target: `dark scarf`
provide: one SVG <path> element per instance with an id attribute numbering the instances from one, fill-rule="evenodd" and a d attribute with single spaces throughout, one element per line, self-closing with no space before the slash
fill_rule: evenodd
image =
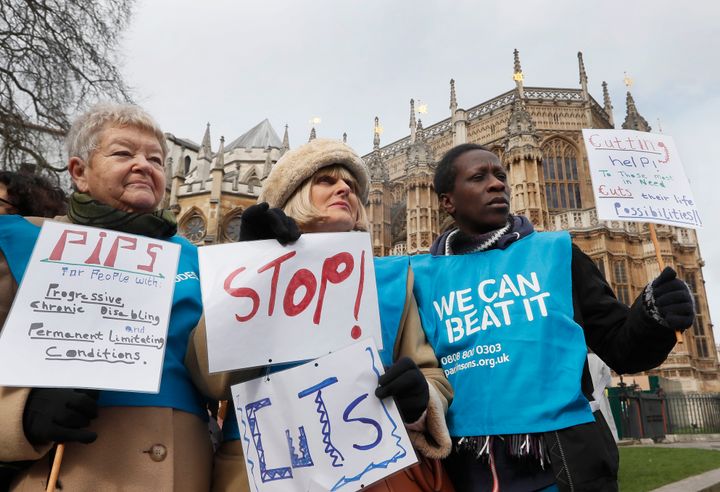
<path id="1" fill-rule="evenodd" d="M 165 239 L 175 235 L 177 231 L 177 224 L 174 214 L 168 210 L 158 210 L 152 213 L 130 213 L 121 211 L 97 201 L 87 194 L 74 192 L 71 196 L 67 215 L 73 223 L 89 226 L 114 230 L 160 239 Z"/>
<path id="2" fill-rule="evenodd" d="M 464 254 L 472 251 L 484 242 L 491 238 L 496 231 L 492 231 L 478 235 L 471 235 L 459 231 L 453 234 L 458 229 L 453 229 L 444 233 L 435 240 L 430 249 L 430 253 L 434 255 L 445 255 L 445 249 L 448 238 L 452 233 L 451 245 L 454 254 Z M 519 239 L 528 235 L 534 231 L 533 225 L 526 217 L 519 215 L 515 216 L 511 215 L 508 220 L 512 223 L 509 230 L 501 236 L 495 244 L 490 246 L 488 249 L 505 249 L 511 244 Z"/>

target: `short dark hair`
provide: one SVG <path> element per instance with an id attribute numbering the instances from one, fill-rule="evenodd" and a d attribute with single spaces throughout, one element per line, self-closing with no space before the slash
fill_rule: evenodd
<path id="1" fill-rule="evenodd" d="M 461 155 L 472 150 L 479 150 L 490 151 L 482 145 L 471 143 L 466 143 L 455 146 L 445 153 L 436 167 L 433 182 L 435 190 L 438 196 L 453 191 L 457 173 L 453 162 Z"/>
<path id="2" fill-rule="evenodd" d="M 17 210 L 19 215 L 26 216 L 52 217 L 64 214 L 66 210 L 66 193 L 59 187 L 54 185 L 47 179 L 38 175 L 29 175 L 8 171 L 0 171 L 0 182 L 6 186 L 9 200 Z"/>

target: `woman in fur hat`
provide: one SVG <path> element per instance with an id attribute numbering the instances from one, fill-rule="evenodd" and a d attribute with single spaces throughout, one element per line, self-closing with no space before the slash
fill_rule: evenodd
<path id="1" fill-rule="evenodd" d="M 276 164 L 265 182 L 257 203 L 243 213 L 240 237 L 241 241 L 276 238 L 283 244 L 297 240 L 301 233 L 367 231 L 368 221 L 364 204 L 367 200 L 369 177 L 365 164 L 355 151 L 340 141 L 325 139 L 316 139 L 285 154 Z M 382 316 L 382 302 L 405 303 L 393 341 L 386 349 L 392 351 L 385 359 L 392 364 L 380 379 L 376 394 L 378 398 L 394 397 L 417 452 L 431 458 L 446 457 L 451 447 L 444 416 L 452 396 L 452 390 L 424 335 L 412 291 L 412 271 L 408 272 L 402 300 L 392 296 L 384 295 L 383 264 L 375 262 Z M 237 469 L 242 467 L 242 450 L 235 416 L 228 416 L 225 427 L 225 442 L 217 454 L 214 490 L 235 490 L 246 477 L 238 477 Z"/>

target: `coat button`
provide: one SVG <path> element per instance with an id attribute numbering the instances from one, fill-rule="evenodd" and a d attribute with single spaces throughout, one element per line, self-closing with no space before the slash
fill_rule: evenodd
<path id="1" fill-rule="evenodd" d="M 151 459 L 156 462 L 160 462 L 164 460 L 167 456 L 167 449 L 164 445 L 160 444 L 154 444 L 150 449 L 146 451 L 149 455 Z"/>

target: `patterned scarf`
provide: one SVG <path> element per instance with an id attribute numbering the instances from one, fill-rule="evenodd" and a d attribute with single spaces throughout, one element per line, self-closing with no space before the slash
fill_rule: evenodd
<path id="1" fill-rule="evenodd" d="M 174 214 L 168 210 L 158 210 L 152 213 L 130 213 L 121 211 L 97 201 L 87 194 L 74 192 L 71 196 L 67 215 L 73 223 L 89 226 L 110 229 L 160 239 L 172 237 L 177 233 L 177 222 Z"/>

